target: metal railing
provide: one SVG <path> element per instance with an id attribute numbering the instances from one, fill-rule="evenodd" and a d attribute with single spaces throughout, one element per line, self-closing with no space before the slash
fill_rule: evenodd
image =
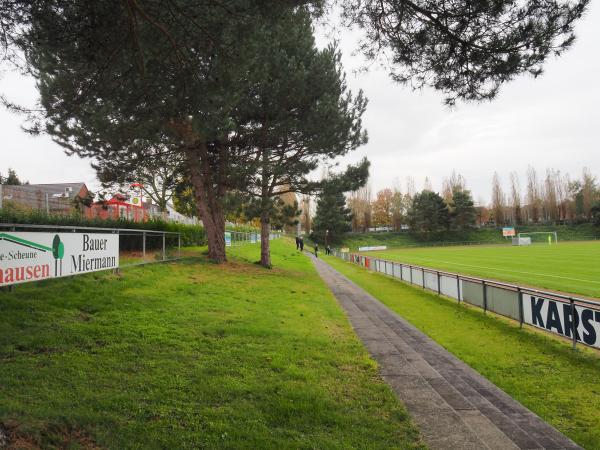
<path id="1" fill-rule="evenodd" d="M 521 327 L 524 323 L 570 339 L 574 349 L 578 343 L 600 349 L 600 302 L 561 293 L 541 290 L 539 289 L 445 271 L 342 251 L 334 248 L 332 255 L 374 271 L 437 293 L 480 308 L 485 312 L 489 311 L 518 321 Z"/>
<path id="2" fill-rule="evenodd" d="M 113 234 L 119 235 L 119 246 L 120 268 L 151 263 L 177 260 L 181 258 L 181 233 L 167 231 L 123 228 L 91 227 L 72 225 L 48 225 L 34 224 L 0 223 L 0 230 L 19 231 L 39 231 L 73 233 L 79 232 Z"/>
<path id="3" fill-rule="evenodd" d="M 230 231 L 226 231 L 225 236 L 227 246 L 235 246 L 242 245 L 246 243 L 259 243 L 261 239 L 261 234 L 258 232 L 248 232 Z M 280 238 L 282 233 L 278 232 L 270 232 L 269 240 Z"/>

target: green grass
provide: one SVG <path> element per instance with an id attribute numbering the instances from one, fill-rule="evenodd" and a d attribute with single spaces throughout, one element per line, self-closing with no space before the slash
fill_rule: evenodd
<path id="1" fill-rule="evenodd" d="M 358 284 L 454 354 L 576 442 L 588 449 L 600 449 L 600 355 L 595 351 L 590 349 L 570 350 L 570 343 L 529 329 L 519 330 L 518 324 L 496 317 L 486 316 L 479 310 L 459 305 L 454 301 L 443 298 L 333 257 L 323 256 L 328 263 Z"/>
<path id="2" fill-rule="evenodd" d="M 482 228 L 462 231 L 452 230 L 447 230 L 439 232 L 425 233 L 399 232 L 353 233 L 344 234 L 342 241 L 338 246 L 348 247 L 352 250 L 356 250 L 361 246 L 386 245 L 390 247 L 419 247 L 437 245 L 490 244 L 505 244 L 509 243 L 502 235 L 501 228 Z M 589 224 L 580 224 L 578 225 L 543 226 L 523 226 L 517 227 L 517 232 L 550 231 L 557 231 L 559 241 L 574 241 L 591 240 L 600 237 L 600 228 Z"/>
<path id="3" fill-rule="evenodd" d="M 557 245 L 536 244 L 531 246 L 516 247 L 510 246 L 465 246 L 443 247 L 403 248 L 363 253 L 375 257 L 465 274 L 488 278 L 525 285 L 593 297 L 600 298 L 600 241 L 590 241 L 586 242 L 561 242 Z"/>
<path id="4" fill-rule="evenodd" d="M 46 448 L 261 448 L 423 448 L 418 432 L 389 387 L 379 378 L 376 366 L 354 334 L 339 306 L 308 260 L 284 241 L 273 242 L 274 270 L 265 270 L 251 263 L 258 259 L 258 245 L 232 248 L 235 259 L 224 266 L 213 265 L 200 258 L 126 269 L 118 276 L 105 273 L 48 281 L 38 285 L 21 285 L 12 293 L 0 292 L 0 422 L 16 445 Z"/>

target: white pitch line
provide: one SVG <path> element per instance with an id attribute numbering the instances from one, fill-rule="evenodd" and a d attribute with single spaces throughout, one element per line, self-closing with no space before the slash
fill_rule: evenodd
<path id="1" fill-rule="evenodd" d="M 420 259 L 424 261 L 437 262 L 475 268 L 492 270 L 497 271 L 501 271 L 521 274 L 525 274 L 539 276 L 543 277 L 556 278 L 568 280 L 584 282 L 589 283 L 600 284 L 600 281 L 591 280 L 585 279 L 581 279 L 569 277 L 537 273 L 533 272 L 529 272 L 517 270 L 503 269 L 495 267 L 488 267 L 484 266 L 472 265 L 461 263 L 446 261 L 441 261 L 437 259 L 423 258 L 418 257 L 415 259 Z"/>

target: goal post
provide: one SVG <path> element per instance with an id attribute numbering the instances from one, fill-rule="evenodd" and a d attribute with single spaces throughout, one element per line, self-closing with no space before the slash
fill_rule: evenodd
<path id="1" fill-rule="evenodd" d="M 517 237 L 520 239 L 523 238 L 530 238 L 532 243 L 545 243 L 550 245 L 553 244 L 557 244 L 558 242 L 557 232 L 553 231 L 549 231 L 547 232 L 528 232 L 518 233 Z"/>

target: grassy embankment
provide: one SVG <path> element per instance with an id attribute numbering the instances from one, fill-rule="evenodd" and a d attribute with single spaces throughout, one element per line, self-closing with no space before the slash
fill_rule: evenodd
<path id="1" fill-rule="evenodd" d="M 369 256 L 448 271 L 504 281 L 546 289 L 562 291 L 567 293 L 600 298 L 600 241 L 589 241 L 585 242 L 561 242 L 557 245 L 538 244 L 524 247 L 504 246 L 477 246 L 402 248 L 363 253 Z"/>
<path id="2" fill-rule="evenodd" d="M 479 310 L 462 305 L 365 269 L 332 257 L 324 257 L 329 263 L 431 337 L 447 349 L 565 434 L 587 449 L 600 449 L 600 354 L 590 349 L 570 350 L 570 343 L 527 329 L 522 330 L 513 322 L 490 315 L 486 316 Z"/>
<path id="3" fill-rule="evenodd" d="M 269 271 L 248 262 L 258 259 L 258 245 L 230 249 L 237 256 L 225 266 L 210 265 L 203 258 L 125 269 L 120 276 L 103 273 L 19 286 L 14 293 L 0 292 L 0 423 L 14 444 L 30 448 L 262 448 L 421 448 L 419 435 L 401 404 L 378 376 L 376 367 L 352 331 L 343 313 L 306 258 L 293 251 L 289 243 L 273 242 L 274 269 Z"/>
<path id="4" fill-rule="evenodd" d="M 342 242 L 335 245 L 341 247 L 349 247 L 352 251 L 361 246 L 386 245 L 391 248 L 400 247 L 413 247 L 468 244 L 507 244 L 511 242 L 503 237 L 500 228 L 483 228 L 466 231 L 447 231 L 431 233 L 393 232 L 361 233 L 348 233 L 344 235 Z M 559 241 L 572 241 L 589 240 L 600 237 L 600 229 L 590 224 L 581 224 L 581 225 L 521 227 L 516 227 L 516 232 L 551 231 L 557 231 Z M 534 239 L 543 239 L 541 236 Z"/>

